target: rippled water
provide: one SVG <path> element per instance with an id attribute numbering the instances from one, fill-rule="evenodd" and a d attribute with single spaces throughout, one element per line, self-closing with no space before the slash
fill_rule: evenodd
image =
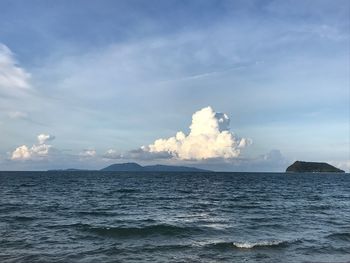
<path id="1" fill-rule="evenodd" d="M 113 173 L 91 172 L 0 172 L 0 262 L 350 262 L 350 174 L 275 174 L 231 173 Z"/>

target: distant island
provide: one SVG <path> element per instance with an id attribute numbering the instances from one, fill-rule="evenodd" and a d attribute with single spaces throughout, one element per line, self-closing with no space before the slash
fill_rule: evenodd
<path id="1" fill-rule="evenodd" d="M 101 171 L 107 171 L 128 172 L 179 172 L 210 172 L 212 171 L 197 168 L 193 167 L 181 166 L 158 165 L 154 165 L 142 166 L 136 163 L 130 162 L 131 163 L 127 163 L 113 164 L 100 170 Z"/>
<path id="2" fill-rule="evenodd" d="M 70 172 L 89 171 L 120 172 L 213 172 L 213 171 L 202 169 L 197 168 L 193 167 L 181 166 L 159 165 L 160 164 L 154 165 L 142 166 L 136 163 L 132 162 L 127 162 L 129 163 L 125 163 L 113 164 L 99 170 L 77 169 L 73 168 L 65 169 L 59 169 L 47 170 L 50 172 L 58 172 L 63 171 Z"/>
<path id="3" fill-rule="evenodd" d="M 295 172 L 299 173 L 308 172 L 320 173 L 318 172 L 331 173 L 342 173 L 346 172 L 333 166 L 327 163 L 321 162 L 312 162 L 296 161 L 286 169 L 286 172 Z"/>

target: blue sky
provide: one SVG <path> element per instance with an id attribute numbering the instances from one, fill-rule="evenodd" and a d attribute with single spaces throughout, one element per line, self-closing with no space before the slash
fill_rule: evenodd
<path id="1" fill-rule="evenodd" d="M 73 167 L 99 168 L 114 162 L 136 161 L 142 163 L 163 163 L 192 165 L 219 170 L 246 171 L 282 171 L 293 160 L 326 161 L 345 169 L 350 170 L 349 78 L 349 1 L 86 1 L 12 1 L 1 0 L 0 7 L 0 165 L 5 170 L 62 168 Z M 219 112 L 225 113 L 230 122 L 225 129 L 200 126 L 203 132 L 199 136 L 191 134 L 192 114 L 200 112 L 198 122 L 220 124 Z M 178 141 L 175 134 L 181 130 L 186 138 Z M 157 139 L 163 139 L 162 144 L 154 144 Z M 243 139 L 248 142 L 243 146 L 238 143 Z"/>

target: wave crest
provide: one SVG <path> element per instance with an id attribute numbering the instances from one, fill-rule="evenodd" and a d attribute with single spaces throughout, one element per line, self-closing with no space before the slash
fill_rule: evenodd
<path id="1" fill-rule="evenodd" d="M 251 242 L 233 242 L 233 246 L 237 247 L 235 248 L 251 249 L 257 247 L 279 247 L 285 245 L 289 244 L 288 243 L 287 241 L 276 240 L 273 240 L 269 241 Z"/>
<path id="2" fill-rule="evenodd" d="M 297 239 L 291 241 L 279 240 L 265 240 L 254 242 L 245 241 L 241 242 L 223 242 L 208 244 L 207 247 L 222 250 L 226 250 L 234 248 L 239 249 L 244 249 L 265 248 L 282 248 L 287 246 L 291 244 L 301 242 L 301 240 Z"/>

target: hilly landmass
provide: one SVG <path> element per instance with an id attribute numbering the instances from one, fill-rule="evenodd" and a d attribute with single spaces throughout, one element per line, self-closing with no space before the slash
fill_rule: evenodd
<path id="1" fill-rule="evenodd" d="M 133 172 L 210 172 L 212 171 L 197 168 L 193 167 L 181 166 L 158 165 L 154 165 L 142 166 L 136 163 L 121 163 L 119 164 L 113 164 L 100 170 L 101 171 L 106 171 Z"/>
<path id="2" fill-rule="evenodd" d="M 298 173 L 309 172 L 320 173 L 318 172 L 331 173 L 344 173 L 344 171 L 333 166 L 327 163 L 321 162 L 312 162 L 296 161 L 286 169 L 286 172 L 296 172 Z"/>

